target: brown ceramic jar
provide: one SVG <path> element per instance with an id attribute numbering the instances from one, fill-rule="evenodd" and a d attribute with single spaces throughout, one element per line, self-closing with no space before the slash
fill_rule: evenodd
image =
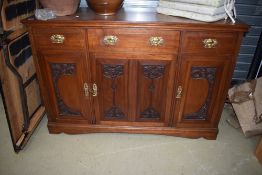
<path id="1" fill-rule="evenodd" d="M 86 0 L 89 7 L 96 13 L 100 15 L 113 15 L 122 7 L 123 3 L 124 0 Z"/>
<path id="2" fill-rule="evenodd" d="M 70 15 L 75 13 L 79 5 L 80 0 L 40 0 L 40 2 L 44 8 L 48 8 L 55 11 L 55 14 L 58 16 L 63 16 Z"/>

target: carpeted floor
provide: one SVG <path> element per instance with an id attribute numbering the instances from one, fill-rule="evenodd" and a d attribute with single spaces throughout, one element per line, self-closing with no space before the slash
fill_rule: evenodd
<path id="1" fill-rule="evenodd" d="M 262 175 L 262 167 L 258 162 L 254 155 L 254 151 L 259 140 L 259 137 L 245 138 L 241 132 L 229 126 L 225 120 L 232 112 L 231 108 L 225 107 L 220 125 L 220 131 L 217 140 L 211 141 L 203 139 L 188 139 L 170 136 L 122 134 L 100 134 L 68 135 L 64 134 L 56 135 L 49 134 L 46 125 L 48 120 L 44 118 L 24 150 L 17 154 L 13 152 L 11 141 L 2 103 L 0 102 L 0 175 Z"/>

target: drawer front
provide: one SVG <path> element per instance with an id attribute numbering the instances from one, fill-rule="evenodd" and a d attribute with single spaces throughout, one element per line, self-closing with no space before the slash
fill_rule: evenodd
<path id="1" fill-rule="evenodd" d="M 178 51 L 180 32 L 176 31 L 155 30 L 139 29 L 120 29 L 88 29 L 88 36 L 90 51 L 105 51 L 112 52 L 110 51 L 129 52 L 141 52 L 166 53 L 177 53 Z"/>
<path id="2" fill-rule="evenodd" d="M 39 48 L 44 49 L 50 49 L 75 50 L 84 49 L 85 47 L 85 30 L 72 28 L 36 28 L 34 29 L 33 30 L 34 40 L 37 44 L 35 45 Z"/>
<path id="3" fill-rule="evenodd" d="M 182 47 L 182 53 L 201 53 L 199 54 L 205 53 L 215 55 L 231 54 L 234 53 L 237 41 L 237 34 L 233 33 L 212 32 L 185 32 Z"/>

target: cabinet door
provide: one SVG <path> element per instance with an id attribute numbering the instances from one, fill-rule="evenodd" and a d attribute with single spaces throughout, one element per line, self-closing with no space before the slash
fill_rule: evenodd
<path id="1" fill-rule="evenodd" d="M 174 71 L 175 61 L 173 55 L 138 55 L 93 53 L 91 57 L 92 59 L 92 69 L 93 67 L 92 75 L 98 88 L 98 93 L 95 99 L 95 107 L 97 123 L 114 125 L 139 126 L 164 126 L 168 125 L 170 113 L 170 109 L 172 97 L 172 92 L 175 72 Z"/>
<path id="2" fill-rule="evenodd" d="M 44 102 L 51 106 L 50 107 L 51 111 L 48 111 L 50 116 L 50 120 L 64 120 L 62 121 L 71 120 L 80 120 L 87 119 L 91 112 L 90 107 L 88 90 L 87 77 L 88 72 L 85 66 L 85 62 L 86 58 L 84 53 L 68 53 L 60 52 L 62 53 L 50 54 L 40 54 L 39 59 L 41 66 L 41 72 L 44 82 L 46 86 L 43 95 L 47 96 L 48 101 Z"/>
<path id="3" fill-rule="evenodd" d="M 137 98 L 136 103 L 137 107 L 136 112 L 136 121 L 141 122 L 151 122 L 160 123 L 164 125 L 168 125 L 170 114 L 170 108 L 172 97 L 172 92 L 174 81 L 174 75 L 175 71 L 174 66 L 175 61 L 174 61 L 172 56 L 167 56 L 165 60 L 138 60 L 137 63 Z"/>
<path id="4" fill-rule="evenodd" d="M 177 101 L 176 116 L 175 125 L 178 127 L 215 127 L 217 124 L 221 114 L 222 107 L 223 107 L 226 90 L 228 83 L 227 81 L 230 79 L 232 72 L 229 65 L 232 65 L 230 59 L 230 58 L 219 57 L 215 58 L 199 57 L 195 56 L 191 57 L 190 56 L 186 57 L 182 57 L 181 78 L 181 82 L 177 88 L 177 92 L 176 97 Z"/>
<path id="5" fill-rule="evenodd" d="M 129 116 L 128 99 L 128 91 L 129 59 L 125 55 L 111 54 L 99 54 L 93 53 L 95 54 L 91 54 L 92 66 L 92 71 L 93 85 L 96 85 L 97 89 L 97 94 L 93 94 L 95 102 L 95 107 L 96 123 L 100 123 L 103 121 L 110 121 L 119 122 L 128 121 Z"/>

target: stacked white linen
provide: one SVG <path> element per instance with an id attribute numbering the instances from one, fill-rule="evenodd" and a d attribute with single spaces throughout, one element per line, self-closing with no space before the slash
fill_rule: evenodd
<path id="1" fill-rule="evenodd" d="M 193 19 L 208 22 L 212 22 L 216 21 L 230 17 L 230 18 L 234 24 L 235 22 L 233 16 L 236 16 L 234 6 L 235 0 L 160 0 L 157 8 L 157 12 L 160 13 L 168 15 L 177 16 Z"/>

